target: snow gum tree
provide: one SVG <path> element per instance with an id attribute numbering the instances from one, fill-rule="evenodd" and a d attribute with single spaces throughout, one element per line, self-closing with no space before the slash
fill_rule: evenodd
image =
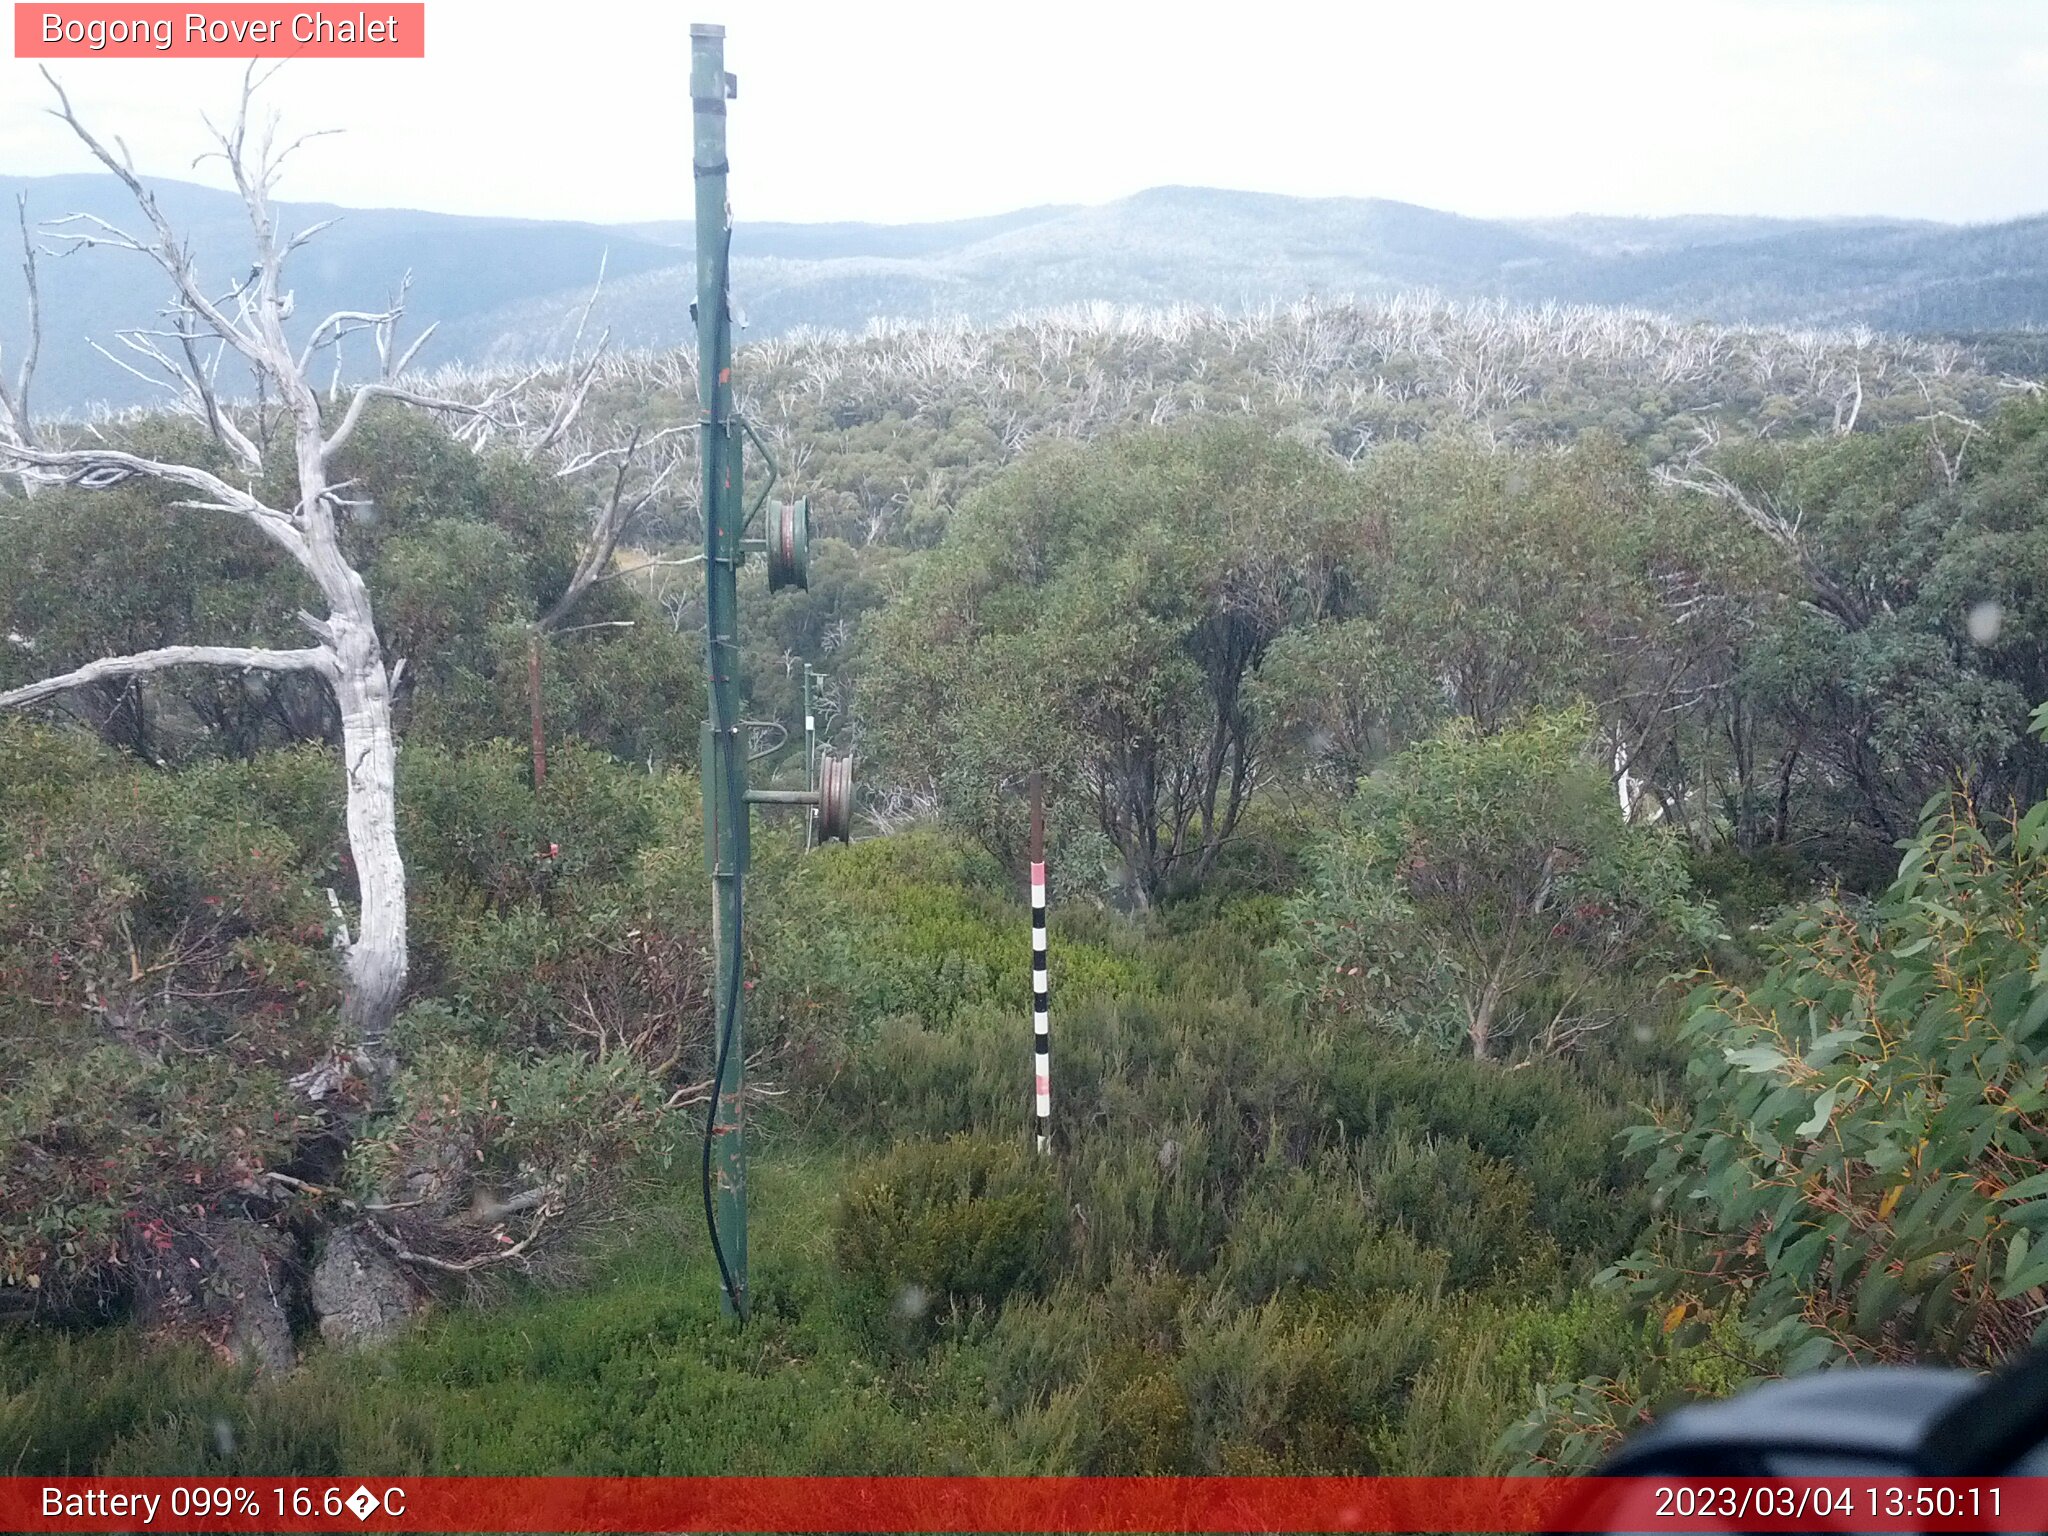
<path id="1" fill-rule="evenodd" d="M 0 693 L 0 708 L 19 708 L 92 684 L 190 666 L 314 674 L 331 690 L 338 710 L 346 790 L 346 826 L 359 903 L 352 935 L 344 927 L 346 1059 L 314 1067 L 300 1083 L 316 1099 L 332 1091 L 349 1068 L 377 1077 L 389 1071 L 387 1037 L 408 976 L 407 895 L 397 833 L 392 698 L 397 668 L 388 665 L 364 576 L 345 555 L 338 524 L 352 505 L 330 468 L 371 402 L 382 397 L 487 421 L 495 399 L 465 404 L 422 396 L 396 382 L 426 336 L 401 352 L 394 347 L 404 296 L 384 310 L 336 311 L 290 340 L 293 300 L 285 262 L 325 226 L 283 234 L 275 222 L 272 193 L 283 164 L 301 141 L 280 142 L 274 123 L 251 129 L 251 99 L 260 81 L 251 72 L 231 126 L 216 132 L 217 152 L 247 208 L 252 264 L 227 284 L 202 278 L 189 243 L 173 228 L 122 146 L 112 150 L 80 120 L 57 82 L 55 113 L 131 195 L 141 221 L 130 231 L 89 215 L 45 225 L 45 235 L 73 249 L 109 248 L 137 255 L 159 267 L 170 289 L 161 326 L 119 334 L 132 362 L 115 360 L 172 391 L 181 410 L 205 424 L 232 469 L 143 457 L 89 434 L 37 428 L 27 412 L 29 378 L 40 329 L 34 302 L 34 246 L 24 223 L 31 301 L 30 363 L 0 409 L 0 467 L 29 491 L 57 485 L 98 491 L 144 476 L 191 493 L 179 504 L 239 518 L 292 558 L 316 589 L 325 612 L 298 615 L 312 643 L 300 648 L 178 645 L 101 659 Z M 350 335 L 366 335 L 375 343 L 380 376 L 353 387 L 327 411 L 311 380 L 315 364 Z M 217 388 L 223 364 L 250 385 L 253 405 L 233 406 Z M 272 459 L 288 459 L 290 476 L 276 474 Z M 284 497 L 265 488 L 290 485 Z"/>

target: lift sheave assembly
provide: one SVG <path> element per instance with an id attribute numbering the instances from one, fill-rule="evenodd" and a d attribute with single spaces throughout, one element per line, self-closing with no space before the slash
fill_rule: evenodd
<path id="1" fill-rule="evenodd" d="M 816 749 L 814 721 L 806 715 L 805 789 L 749 789 L 748 721 L 741 716 L 737 573 L 749 551 L 766 555 L 770 592 L 808 587 L 809 508 L 804 500 L 776 504 L 763 521 L 763 536 L 750 538 L 747 531 L 766 506 L 778 472 L 766 446 L 734 409 L 729 264 L 732 226 L 727 196 L 726 103 L 737 95 L 735 78 L 723 68 L 724 29 L 710 24 L 690 28 L 697 293 L 691 312 L 696 323 L 709 712 L 701 737 L 703 807 L 707 866 L 712 886 L 716 1063 L 702 1139 L 701 1180 L 706 1221 L 728 1315 L 744 1319 L 748 1311 L 742 963 L 743 879 L 747 868 L 751 809 L 756 804 L 809 806 L 816 838 L 851 839 L 851 759 Z M 751 510 L 743 503 L 743 447 L 751 440 L 769 473 Z"/>

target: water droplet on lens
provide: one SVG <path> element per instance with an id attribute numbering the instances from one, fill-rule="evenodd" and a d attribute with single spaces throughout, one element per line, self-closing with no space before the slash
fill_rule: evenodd
<path id="1" fill-rule="evenodd" d="M 1995 600 L 1985 600 L 1976 604 L 1970 609 L 1966 620 L 1967 630 L 1972 641 L 1979 646 L 1993 644 L 2001 631 L 2003 619 L 2002 605 Z"/>
<path id="2" fill-rule="evenodd" d="M 912 1283 L 905 1285 L 898 1293 L 895 1304 L 898 1314 L 908 1318 L 921 1317 L 929 1308 L 929 1297 L 923 1287 Z"/>

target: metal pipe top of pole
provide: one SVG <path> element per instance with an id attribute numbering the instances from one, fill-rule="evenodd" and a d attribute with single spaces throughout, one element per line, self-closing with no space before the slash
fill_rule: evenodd
<path id="1" fill-rule="evenodd" d="M 737 97 L 737 77 L 722 70 L 724 28 L 716 26 L 694 25 L 692 29 L 692 70 L 691 93 L 696 112 L 723 115 L 725 101 Z"/>

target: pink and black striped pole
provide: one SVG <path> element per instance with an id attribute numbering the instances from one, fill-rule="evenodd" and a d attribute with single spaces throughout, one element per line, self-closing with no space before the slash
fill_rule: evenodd
<path id="1" fill-rule="evenodd" d="M 1050 1149 L 1049 1006 L 1047 891 L 1043 841 L 1042 787 L 1040 775 L 1034 771 L 1030 777 L 1030 872 L 1035 1100 L 1037 1147 L 1042 1154 Z"/>

